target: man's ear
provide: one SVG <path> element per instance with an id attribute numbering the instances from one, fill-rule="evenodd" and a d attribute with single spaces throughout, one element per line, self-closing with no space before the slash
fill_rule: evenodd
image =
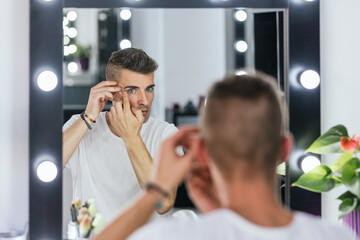
<path id="1" fill-rule="evenodd" d="M 281 144 L 280 153 L 279 155 L 280 159 L 278 159 L 282 162 L 287 162 L 291 153 L 293 147 L 294 141 L 294 139 L 291 133 L 287 133 L 282 137 Z"/>
<path id="2" fill-rule="evenodd" d="M 196 146 L 197 152 L 196 151 L 197 158 L 202 168 L 203 167 L 208 167 L 208 153 L 204 140 L 200 138 L 198 138 L 197 140 L 196 138 L 196 143 L 194 143 L 198 146 Z"/>

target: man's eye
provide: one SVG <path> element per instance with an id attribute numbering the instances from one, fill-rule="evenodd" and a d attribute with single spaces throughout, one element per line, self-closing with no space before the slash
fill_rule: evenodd
<path id="1" fill-rule="evenodd" d="M 153 91 L 153 87 L 149 87 L 147 88 L 146 89 L 147 92 L 152 92 Z"/>
<path id="2" fill-rule="evenodd" d="M 135 93 L 135 89 L 129 89 L 128 93 Z"/>

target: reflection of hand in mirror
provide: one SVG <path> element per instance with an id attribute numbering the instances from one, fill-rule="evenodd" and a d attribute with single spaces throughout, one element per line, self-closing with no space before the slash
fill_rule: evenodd
<path id="1" fill-rule="evenodd" d="M 125 142 L 130 139 L 140 136 L 140 132 L 142 125 L 144 121 L 144 117 L 141 110 L 130 106 L 128 94 L 126 91 L 120 91 L 122 92 L 115 93 L 112 101 L 113 105 L 108 113 L 108 118 L 111 124 L 113 130 L 115 131 L 116 135 L 120 136 Z"/>
<path id="2" fill-rule="evenodd" d="M 122 89 L 116 85 L 118 85 L 119 84 L 115 81 L 102 81 L 91 89 L 87 105 L 85 112 L 89 117 L 93 119 L 97 119 L 100 113 L 104 108 L 108 100 L 112 101 L 113 99 L 113 94 L 118 92 Z"/>
<path id="3" fill-rule="evenodd" d="M 177 133 L 171 137 L 165 140 L 161 145 L 158 156 L 158 161 L 156 162 L 156 166 L 152 176 L 152 182 L 162 187 L 163 190 L 169 191 L 176 188 L 181 183 L 184 178 L 189 172 L 191 168 L 193 162 L 196 157 L 196 145 L 198 129 L 197 127 L 184 127 Z M 186 153 L 182 155 L 177 152 L 177 147 L 182 147 L 187 149 Z"/>

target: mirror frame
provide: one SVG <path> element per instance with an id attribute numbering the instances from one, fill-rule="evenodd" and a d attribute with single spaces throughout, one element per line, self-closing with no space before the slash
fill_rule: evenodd
<path id="1" fill-rule="evenodd" d="M 62 75 L 63 35 L 62 31 L 63 7 L 90 8 L 119 8 L 124 7 L 135 8 L 284 8 L 288 13 L 288 36 L 288 58 L 284 61 L 289 67 L 286 73 L 288 80 L 286 95 L 290 110 L 290 130 L 293 134 L 296 141 L 295 148 L 291 157 L 289 167 L 287 166 L 285 203 L 291 209 L 309 212 L 320 216 L 321 210 L 321 200 L 320 195 L 296 188 L 290 188 L 290 183 L 300 175 L 297 168 L 299 154 L 315 139 L 320 135 L 320 86 L 312 90 L 308 90 L 301 87 L 298 82 L 299 74 L 305 70 L 310 69 L 314 70 L 320 74 L 320 39 L 319 0 L 312 1 L 298 0 L 160 0 L 30 0 L 30 69 L 29 78 L 30 84 L 29 157 L 29 230 L 30 239 L 62 239 L 62 154 L 63 96 Z M 37 165 L 44 160 L 52 161 L 58 167 L 58 174 L 53 181 L 46 183 L 39 181 L 36 172 Z M 44 70 L 54 71 L 58 79 L 58 85 L 54 90 L 47 92 L 42 91 L 37 85 L 37 76 Z"/>

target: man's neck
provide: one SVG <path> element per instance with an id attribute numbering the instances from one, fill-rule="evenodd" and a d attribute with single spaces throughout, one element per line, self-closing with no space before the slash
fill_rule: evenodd
<path id="1" fill-rule="evenodd" d="M 258 225 L 270 227 L 279 227 L 288 225 L 292 220 L 292 214 L 282 207 L 277 199 L 276 194 L 271 189 L 266 182 L 260 180 L 249 183 L 242 182 L 237 184 L 236 182 L 228 185 L 226 190 L 228 202 L 224 206 L 232 210 L 251 222 Z"/>

